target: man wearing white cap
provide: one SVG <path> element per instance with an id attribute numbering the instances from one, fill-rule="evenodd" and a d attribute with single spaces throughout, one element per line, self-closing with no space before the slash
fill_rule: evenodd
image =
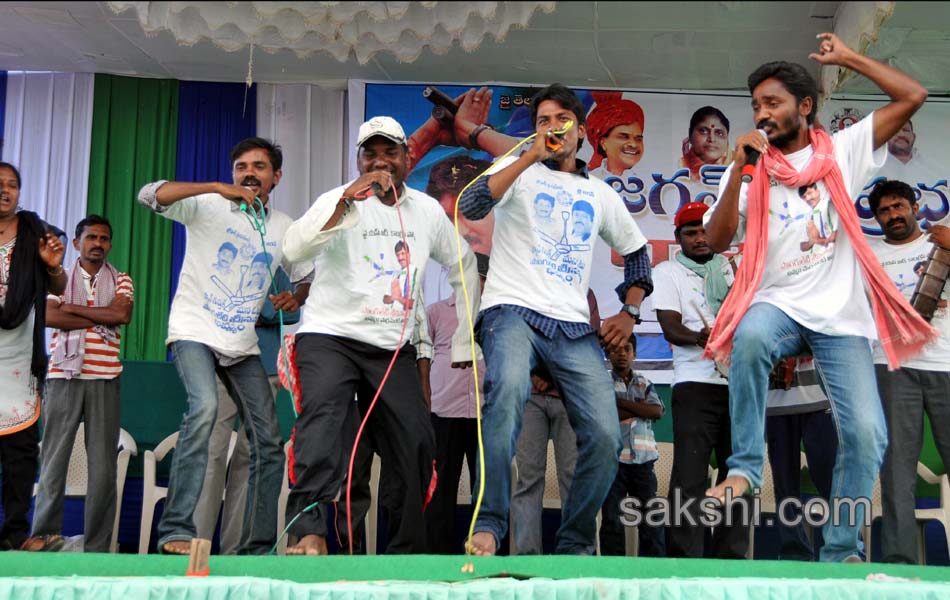
<path id="1" fill-rule="evenodd" d="M 382 458 L 382 467 L 398 485 L 389 486 L 403 495 L 381 501 L 390 527 L 388 553 L 420 553 L 426 551 L 426 533 L 423 509 L 435 486 L 433 464 L 435 441 L 409 335 L 416 310 L 426 310 L 421 302 L 395 302 L 392 282 L 398 281 L 399 297 L 414 298 L 429 258 L 450 268 L 449 281 L 455 291 L 459 326 L 452 343 L 452 366 L 467 367 L 472 361 L 466 306 L 475 314 L 478 308 L 478 275 L 474 256 L 466 243 L 461 241 L 463 270 L 459 270 L 459 253 L 451 223 L 436 200 L 405 185 L 409 159 L 406 136 L 401 126 L 390 117 L 375 117 L 360 126 L 357 144 L 358 179 L 320 195 L 305 215 L 289 228 L 282 248 L 293 261 L 313 260 L 316 276 L 296 337 L 296 360 L 302 392 L 294 439 L 292 479 L 295 483 L 288 500 L 287 521 L 301 514 L 290 530 L 300 541 L 288 549 L 289 554 L 327 554 L 327 505 L 337 497 L 346 498 L 342 482 L 350 449 L 343 446 L 341 433 L 348 406 L 355 394 L 363 416 L 380 386 L 384 386 L 365 429 Z M 470 298 L 467 304 L 462 291 L 463 272 Z"/>

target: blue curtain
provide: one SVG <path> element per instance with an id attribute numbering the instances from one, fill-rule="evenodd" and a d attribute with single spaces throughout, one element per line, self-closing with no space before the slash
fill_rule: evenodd
<path id="1" fill-rule="evenodd" d="M 179 117 L 177 146 L 176 181 L 201 182 L 218 181 L 228 183 L 232 182 L 229 150 L 242 139 L 256 135 L 256 84 L 249 89 L 242 83 L 218 83 L 181 81 L 179 91 Z M 175 295 L 185 251 L 186 236 L 184 227 L 175 222 L 173 232 L 170 301 Z"/>

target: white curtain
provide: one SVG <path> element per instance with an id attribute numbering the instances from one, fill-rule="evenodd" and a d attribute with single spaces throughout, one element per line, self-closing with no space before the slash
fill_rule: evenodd
<path id="1" fill-rule="evenodd" d="M 299 218 L 319 195 L 344 182 L 344 165 L 352 152 L 346 148 L 345 91 L 304 84 L 258 84 L 257 131 L 259 136 L 272 140 L 281 146 L 283 151 L 283 177 L 270 198 L 273 205 L 293 218 Z"/>
<path id="2" fill-rule="evenodd" d="M 94 75 L 77 73 L 31 72 L 9 72 L 8 78 L 2 159 L 17 166 L 23 178 L 20 200 L 21 208 L 34 211 L 51 224 L 64 229 L 71 241 L 75 225 L 86 216 L 89 163 L 92 123 Z M 64 263 L 69 265 L 79 256 L 69 243 Z"/>

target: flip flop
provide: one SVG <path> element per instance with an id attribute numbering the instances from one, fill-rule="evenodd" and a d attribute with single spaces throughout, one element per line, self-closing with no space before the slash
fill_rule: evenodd
<path id="1" fill-rule="evenodd" d="M 20 546 L 20 550 L 31 552 L 56 552 L 62 549 L 65 544 L 65 540 L 62 535 L 54 534 L 30 537 Z"/>

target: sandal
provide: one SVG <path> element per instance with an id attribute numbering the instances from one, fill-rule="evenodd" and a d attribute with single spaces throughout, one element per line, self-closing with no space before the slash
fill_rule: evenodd
<path id="1" fill-rule="evenodd" d="M 54 534 L 47 534 L 49 535 L 35 536 L 29 538 L 20 546 L 20 550 L 31 552 L 56 552 L 62 549 L 65 544 L 65 540 L 62 535 Z"/>

